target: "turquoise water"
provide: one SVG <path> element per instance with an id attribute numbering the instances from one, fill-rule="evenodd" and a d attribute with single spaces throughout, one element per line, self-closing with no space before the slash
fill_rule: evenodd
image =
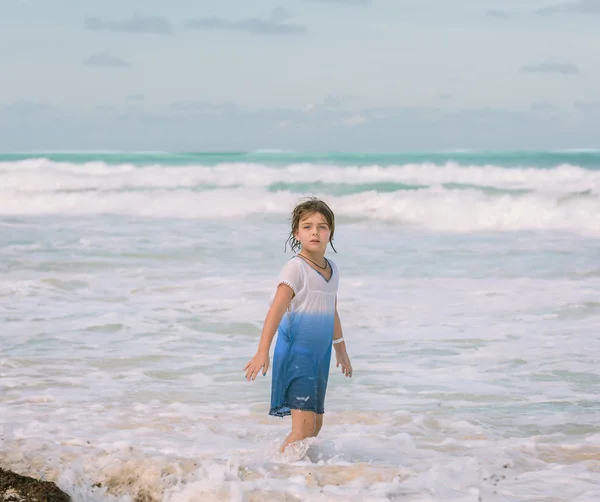
<path id="1" fill-rule="evenodd" d="M 343 156 L 261 152 L 232 154 L 16 154 L 0 156 L 0 464 L 26 474 L 55 481 L 78 501 L 159 502 L 269 500 L 364 501 L 600 501 L 600 340 L 597 335 L 600 318 L 600 154 L 594 152 L 373 154 Z M 301 196 L 315 194 L 324 197 L 337 214 L 336 253 L 327 252 L 340 268 L 339 311 L 355 372 L 350 381 L 332 364 L 323 432 L 301 460 L 276 455 L 276 447 L 289 431 L 290 421 L 268 418 L 270 375 L 248 384 L 241 369 L 255 351 L 276 275 L 291 254 L 284 252 L 291 208 Z"/>
<path id="2" fill-rule="evenodd" d="M 588 169 L 600 169 L 600 151 L 530 152 L 457 152 L 373 153 L 325 153 L 267 152 L 256 152 L 213 152 L 209 153 L 191 152 L 170 153 L 166 152 L 131 153 L 117 152 L 96 153 L 92 152 L 72 153 L 0 153 L 0 162 L 12 162 L 41 157 L 58 162 L 84 163 L 89 162 L 104 162 L 111 165 L 130 163 L 141 165 L 161 164 L 166 165 L 214 165 L 222 163 L 256 163 L 271 166 L 283 166 L 296 163 L 323 164 L 334 164 L 363 166 L 370 165 L 389 166 L 416 163 L 442 163 L 453 162 L 466 165 L 499 165 L 506 168 L 515 167 L 525 167 L 550 168 L 562 164 L 572 164 Z"/>

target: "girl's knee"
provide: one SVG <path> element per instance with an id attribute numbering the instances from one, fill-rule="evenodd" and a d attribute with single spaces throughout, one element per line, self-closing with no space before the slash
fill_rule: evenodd
<path id="1" fill-rule="evenodd" d="M 292 420 L 292 428 L 296 433 L 296 434 L 305 438 L 312 437 L 316 431 L 317 425 L 317 421 L 316 414 L 311 412 L 299 412 L 295 418 L 293 413 Z"/>
<path id="2" fill-rule="evenodd" d="M 312 437 L 316 429 L 317 424 L 314 416 L 310 417 L 305 417 L 302 423 L 302 431 L 303 435 L 305 438 L 310 437 Z"/>

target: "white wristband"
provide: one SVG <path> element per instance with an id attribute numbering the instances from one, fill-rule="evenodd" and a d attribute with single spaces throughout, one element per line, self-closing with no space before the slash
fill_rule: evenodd
<path id="1" fill-rule="evenodd" d="M 344 339 L 345 338 L 341 337 L 337 339 L 335 339 L 333 340 L 333 344 L 338 344 L 344 341 Z"/>

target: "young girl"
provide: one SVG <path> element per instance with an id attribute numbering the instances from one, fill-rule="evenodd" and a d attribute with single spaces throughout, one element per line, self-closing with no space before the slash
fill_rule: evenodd
<path id="1" fill-rule="evenodd" d="M 293 251 L 301 251 L 284 265 L 278 277 L 276 291 L 265 319 L 257 353 L 244 368 L 247 380 L 254 380 L 261 370 L 265 376 L 269 367 L 269 351 L 274 335 L 279 333 L 274 352 L 270 415 L 281 417 L 292 414 L 292 430 L 281 447 L 282 453 L 290 443 L 318 435 L 322 425 L 332 345 L 336 353 L 336 365 L 346 377 L 352 377 L 352 366 L 347 353 L 337 308 L 337 295 L 339 280 L 337 265 L 324 257 L 328 242 L 334 248 L 332 242 L 335 228 L 334 214 L 325 202 L 314 198 L 310 198 L 295 207 L 292 213 L 292 227 L 288 239 Z"/>

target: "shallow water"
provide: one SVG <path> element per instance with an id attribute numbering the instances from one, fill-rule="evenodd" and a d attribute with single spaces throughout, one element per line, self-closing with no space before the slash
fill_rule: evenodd
<path id="1" fill-rule="evenodd" d="M 306 500 L 315 501 L 600 501 L 600 358 L 600 272 L 598 244 L 592 220 L 567 232 L 558 224 L 536 230 L 464 229 L 459 225 L 401 224 L 374 216 L 355 218 L 344 199 L 334 199 L 341 212 L 335 241 L 339 254 L 330 253 L 341 271 L 339 307 L 355 377 L 346 380 L 332 362 L 323 432 L 307 449 L 283 459 L 275 452 L 290 428 L 290 420 L 267 417 L 271 375 L 246 383 L 241 369 L 255 351 L 276 274 L 291 253 L 284 254 L 288 210 L 297 195 L 279 193 L 282 202 L 266 216 L 254 214 L 176 217 L 157 205 L 158 216 L 141 217 L 142 206 L 101 215 L 93 209 L 72 214 L 61 207 L 4 211 L 0 219 L 0 464 L 22 474 L 49 479 L 80 501 Z M 179 207 L 173 193 L 170 207 Z"/>

